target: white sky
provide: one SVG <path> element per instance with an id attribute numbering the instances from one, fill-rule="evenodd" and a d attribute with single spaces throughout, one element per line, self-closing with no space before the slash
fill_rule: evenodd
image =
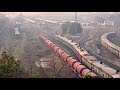
<path id="1" fill-rule="evenodd" d="M 39 15 L 44 17 L 48 16 L 46 17 L 50 17 L 59 16 L 57 17 L 61 16 L 59 17 L 63 16 L 62 17 L 66 16 L 70 17 L 75 15 L 75 12 L 0 12 L 3 13 L 9 14 L 7 16 L 12 18 L 17 17 L 15 16 L 21 13 L 26 16 L 30 16 Z M 78 16 L 82 16 L 80 15 L 85 16 L 97 15 L 106 14 L 111 14 L 115 12 L 78 12 Z M 118 11 L 118 13 L 119 13 L 119 12 Z"/>
<path id="2" fill-rule="evenodd" d="M 17 14 L 21 13 L 27 16 L 31 16 L 39 14 L 42 15 L 74 15 L 75 13 L 75 12 L 4 12 L 6 13 L 10 14 L 9 13 L 12 15 L 13 13 L 13 15 L 17 15 Z M 110 13 L 110 14 L 114 12 L 78 12 L 78 15 L 90 15 L 102 13 Z"/>
<path id="3" fill-rule="evenodd" d="M 76 13 L 74 12 L 21 12 L 25 15 L 30 16 L 38 14 L 43 15 L 74 15 Z M 78 12 L 78 15 L 90 15 L 102 13 L 110 13 L 110 14 L 114 12 Z"/>

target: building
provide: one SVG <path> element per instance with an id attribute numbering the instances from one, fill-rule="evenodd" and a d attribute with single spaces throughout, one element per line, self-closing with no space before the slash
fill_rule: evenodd
<path id="1" fill-rule="evenodd" d="M 114 26 L 114 21 L 105 21 L 101 23 L 98 23 L 98 26 Z"/>

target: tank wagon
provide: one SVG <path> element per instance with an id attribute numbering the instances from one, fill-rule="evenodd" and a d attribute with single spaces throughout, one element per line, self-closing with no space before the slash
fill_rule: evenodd
<path id="1" fill-rule="evenodd" d="M 40 39 L 50 48 L 61 58 L 66 62 L 67 62 L 71 69 L 79 76 L 85 78 L 89 75 L 91 76 L 89 77 L 96 78 L 100 78 L 100 77 L 90 70 L 85 66 L 77 60 L 72 57 L 67 53 L 59 47 L 49 40 L 43 36 L 39 36 L 39 40 Z"/>
<path id="2" fill-rule="evenodd" d="M 54 34 L 53 38 L 54 37 L 57 41 L 58 40 L 66 45 L 73 50 L 73 53 L 74 51 L 76 55 L 79 59 L 80 63 L 82 63 L 88 68 L 94 72 L 98 75 L 104 78 L 120 78 L 120 73 L 116 70 L 108 66 L 103 63 L 100 63 L 102 62 L 95 57 L 89 54 L 86 50 L 82 48 L 75 42 L 71 40 L 66 38 L 67 37 L 61 36 L 63 35 Z M 81 67 L 86 68 L 84 66 Z M 79 66 L 78 68 L 80 68 Z M 86 71 L 88 71 L 87 69 Z"/>

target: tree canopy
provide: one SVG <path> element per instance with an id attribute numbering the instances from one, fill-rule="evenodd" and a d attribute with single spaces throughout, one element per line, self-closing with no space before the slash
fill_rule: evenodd
<path id="1" fill-rule="evenodd" d="M 63 34 L 67 34 L 69 30 L 70 26 L 70 22 L 66 21 L 68 22 L 66 22 L 61 25 L 63 32 Z"/>
<path id="2" fill-rule="evenodd" d="M 0 60 L 0 78 L 17 78 L 22 77 L 24 73 L 22 67 L 21 69 L 20 62 L 19 61 L 15 61 L 14 57 L 12 57 L 12 56 L 7 54 L 6 52 L 2 52 Z"/>
<path id="3" fill-rule="evenodd" d="M 2 28 L 6 23 L 7 22 L 10 20 L 3 14 L 0 14 L 0 29 L 2 29 Z"/>
<path id="4" fill-rule="evenodd" d="M 72 22 L 70 28 L 69 33 L 71 35 L 76 35 L 81 33 L 82 32 L 82 28 L 80 24 L 81 23 L 79 23 L 74 22 L 73 24 Z"/>
<path id="5" fill-rule="evenodd" d="M 64 35 L 68 34 L 72 35 L 76 35 L 82 32 L 82 28 L 80 24 L 81 23 L 75 23 L 77 22 L 72 23 L 68 22 L 64 22 L 66 23 L 63 23 L 61 27 L 62 27 L 63 33 Z"/>

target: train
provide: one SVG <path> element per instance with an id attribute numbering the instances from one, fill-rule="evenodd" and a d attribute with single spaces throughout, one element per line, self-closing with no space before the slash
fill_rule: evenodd
<path id="1" fill-rule="evenodd" d="M 49 40 L 44 36 L 41 36 L 40 34 L 39 39 L 41 40 L 49 47 L 61 58 L 66 62 L 67 62 L 71 69 L 79 76 L 83 78 L 101 78 L 93 72 L 81 63 L 77 60 L 75 59 L 63 50 L 55 44 Z"/>
<path id="2" fill-rule="evenodd" d="M 20 38 L 20 33 L 18 28 L 15 28 L 15 38 L 18 39 Z"/>
<path id="3" fill-rule="evenodd" d="M 120 58 L 120 47 L 114 44 L 108 40 L 109 37 L 113 37 L 117 34 L 114 32 L 108 32 L 110 33 L 106 33 L 101 36 L 101 44 L 105 47 L 110 51 L 115 54 Z"/>
<path id="4" fill-rule="evenodd" d="M 69 47 L 70 48 L 71 48 L 78 58 L 80 62 L 81 63 L 82 63 L 88 68 L 94 72 L 96 72 L 94 73 L 101 77 L 106 78 L 120 78 L 120 74 L 119 70 L 116 70 L 103 63 L 103 62 L 99 60 L 94 56 L 92 55 L 87 51 L 81 47 L 80 46 L 79 44 L 74 41 L 67 38 L 62 35 L 56 34 L 55 33 L 52 37 L 56 39 L 57 40 L 58 40 Z"/>

